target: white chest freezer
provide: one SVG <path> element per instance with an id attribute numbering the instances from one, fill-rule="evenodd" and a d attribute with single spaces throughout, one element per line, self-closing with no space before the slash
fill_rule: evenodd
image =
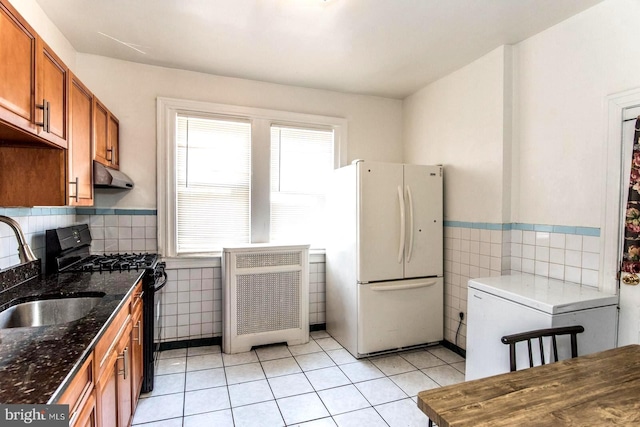
<path id="1" fill-rule="evenodd" d="M 502 336 L 531 330 L 561 326 L 582 325 L 586 330 L 578 336 L 578 354 L 583 355 L 615 347 L 617 308 L 618 296 L 601 292 L 596 289 L 538 276 L 523 274 L 476 279 L 468 281 L 468 290 L 466 380 L 471 380 L 509 372 L 509 347 L 500 341 Z M 568 336 L 558 340 L 560 360 L 570 355 Z M 518 349 L 518 369 L 529 366 L 526 348 L 526 343 L 522 343 L 524 352 Z"/>

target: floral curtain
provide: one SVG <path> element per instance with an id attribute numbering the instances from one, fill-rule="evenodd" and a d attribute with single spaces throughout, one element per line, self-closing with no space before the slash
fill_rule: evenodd
<path id="1" fill-rule="evenodd" d="M 622 271 L 629 273 L 640 273 L 640 116 L 636 119 L 633 146 L 633 152 L 631 162 L 631 168 L 626 212 L 624 241 L 624 249 L 622 265 Z"/>

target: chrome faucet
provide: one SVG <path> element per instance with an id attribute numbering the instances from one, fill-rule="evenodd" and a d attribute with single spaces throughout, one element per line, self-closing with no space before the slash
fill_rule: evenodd
<path id="1" fill-rule="evenodd" d="M 26 240 L 21 228 L 18 222 L 11 218 L 6 216 L 0 215 L 0 222 L 5 223 L 11 227 L 15 234 L 18 244 L 18 250 L 20 262 L 24 263 L 36 260 L 37 258 L 32 251 Z"/>

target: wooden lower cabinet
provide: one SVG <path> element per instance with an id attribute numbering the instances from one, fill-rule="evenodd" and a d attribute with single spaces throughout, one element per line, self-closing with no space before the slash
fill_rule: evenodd
<path id="1" fill-rule="evenodd" d="M 92 353 L 83 364 L 57 403 L 69 405 L 69 423 L 70 427 L 81 426 L 97 426 L 95 412 L 96 407 L 94 387 L 94 361 Z"/>
<path id="2" fill-rule="evenodd" d="M 138 282 L 129 300 L 125 302 L 90 354 L 56 403 L 69 405 L 70 415 L 70 427 L 130 427 L 141 388 L 143 375 L 143 363 L 142 342 L 143 320 L 142 282 Z"/>
<path id="3" fill-rule="evenodd" d="M 131 336 L 132 327 L 130 323 L 119 341 L 117 347 L 118 356 L 116 360 L 117 398 L 118 427 L 128 427 L 131 423 L 133 414 L 132 405 L 132 359 Z"/>
<path id="4" fill-rule="evenodd" d="M 131 424 L 133 412 L 132 407 L 132 384 L 131 361 L 131 332 L 132 328 L 129 318 L 118 336 L 114 346 L 108 353 L 102 367 L 102 372 L 98 378 L 96 388 L 97 393 L 98 425 L 106 427 L 127 427 Z"/>
<path id="5" fill-rule="evenodd" d="M 132 408 L 134 412 L 137 405 L 137 401 L 140 394 L 143 377 L 143 336 L 142 338 L 143 328 L 142 301 L 136 305 L 132 304 L 135 308 L 132 309 L 132 321 L 131 344 L 132 351 L 131 353 L 132 361 L 131 365 L 132 377 Z"/>
<path id="6" fill-rule="evenodd" d="M 95 392 L 93 389 L 83 407 L 82 410 L 79 412 L 76 420 L 71 419 L 70 423 L 70 427 L 97 427 L 96 408 L 96 403 Z"/>
<path id="7" fill-rule="evenodd" d="M 117 427 L 117 381 L 115 364 L 117 359 L 117 355 L 114 349 L 109 355 L 105 362 L 106 367 L 96 383 L 97 415 L 98 426 L 111 427 Z"/>

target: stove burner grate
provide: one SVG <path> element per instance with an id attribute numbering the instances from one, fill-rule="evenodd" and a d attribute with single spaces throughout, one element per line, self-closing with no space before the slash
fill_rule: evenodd
<path id="1" fill-rule="evenodd" d="M 115 254 L 93 255 L 76 262 L 63 270 L 69 272 L 79 271 L 84 272 L 123 271 L 144 269 L 152 267 L 157 259 L 157 254 L 142 253 L 138 254 L 134 253 L 130 254 L 127 253 L 123 254 Z"/>

